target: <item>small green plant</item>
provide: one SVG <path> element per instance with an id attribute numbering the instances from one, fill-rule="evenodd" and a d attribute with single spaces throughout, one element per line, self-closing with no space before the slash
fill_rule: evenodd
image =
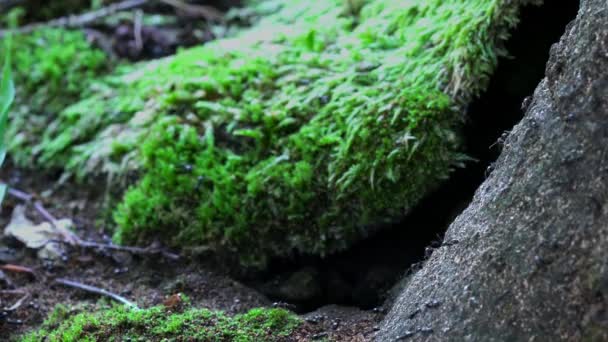
<path id="1" fill-rule="evenodd" d="M 15 96 L 15 91 L 14 84 L 12 80 L 10 54 L 6 53 L 0 84 L 0 166 L 3 164 L 6 154 L 5 135 L 8 118 L 8 113 Z M 0 184 L 0 203 L 1 203 L 5 195 L 7 189 L 5 184 Z M 8 39 L 6 44 L 10 46 L 10 39 Z M 6 50 L 10 52 L 10 49 Z"/>
<path id="2" fill-rule="evenodd" d="M 74 124 L 77 117 L 73 117 L 73 111 L 64 115 L 60 112 L 85 95 L 106 93 L 106 89 L 98 87 L 90 89 L 89 85 L 94 82 L 98 75 L 110 70 L 110 61 L 102 51 L 93 47 L 86 39 L 85 35 L 82 31 L 51 28 L 44 28 L 28 34 L 18 34 L 13 37 L 10 52 L 4 44 L 0 45 L 0 59 L 10 53 L 12 61 L 12 77 L 17 86 L 17 92 L 11 117 L 11 123 L 6 132 L 6 145 L 11 154 L 11 159 L 17 166 L 42 170 L 55 167 L 63 167 L 67 162 L 62 152 L 66 143 L 58 140 L 48 143 L 48 136 L 60 132 L 68 134 L 70 138 L 80 141 L 89 133 L 89 127 L 98 124 L 96 120 L 89 121 L 90 125 Z M 55 122 L 58 116 L 65 118 L 66 124 L 59 127 Z M 44 163 L 34 161 L 37 159 L 44 160 Z M 49 149 L 42 150 L 40 146 L 44 146 Z"/>
<path id="3" fill-rule="evenodd" d="M 93 312 L 69 313 L 64 306 L 58 306 L 49 316 L 38 330 L 21 337 L 20 341 L 27 342 L 47 341 L 51 342 L 90 341 L 240 341 L 284 341 L 297 329 L 301 322 L 294 314 L 281 309 L 257 308 L 245 313 L 234 316 L 227 315 L 222 312 L 205 309 L 186 308 L 182 311 L 174 312 L 162 306 L 141 310 L 133 310 L 123 306 L 116 306 Z"/>

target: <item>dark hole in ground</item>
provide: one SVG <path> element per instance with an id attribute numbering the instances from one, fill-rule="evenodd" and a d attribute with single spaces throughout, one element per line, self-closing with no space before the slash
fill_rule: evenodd
<path id="1" fill-rule="evenodd" d="M 500 144 L 496 143 L 503 133 L 509 131 L 523 116 L 522 101 L 532 93 L 544 75 L 545 66 L 551 45 L 559 40 L 569 22 L 575 18 L 579 5 L 578 1 L 551 1 L 540 7 L 529 6 L 523 11 L 520 24 L 505 46 L 513 58 L 502 58 L 487 91 L 468 108 L 469 121 L 464 132 L 467 139 L 467 154 L 477 160 L 466 167 L 456 171 L 448 182 L 425 200 L 405 219 L 388 227 L 375 236 L 362 242 L 345 252 L 323 259 L 299 260 L 296 264 L 275 264 L 267 274 L 274 276 L 254 285 L 272 299 L 295 305 L 297 311 L 306 312 L 327 304 L 340 304 L 368 309 L 381 305 L 389 290 L 405 273 L 410 267 L 424 260 L 426 254 L 439 244 L 450 223 L 471 201 L 475 191 L 486 177 L 488 168 L 497 158 L 500 152 Z"/>

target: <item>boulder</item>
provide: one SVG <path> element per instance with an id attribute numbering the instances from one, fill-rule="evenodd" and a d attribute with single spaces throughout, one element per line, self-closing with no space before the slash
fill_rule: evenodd
<path id="1" fill-rule="evenodd" d="M 52 97 L 63 106 L 31 108 L 16 119 L 12 148 L 22 165 L 44 169 L 60 167 L 85 182 L 106 175 L 111 181 L 139 174 L 139 181 L 127 190 L 113 217 L 118 226 L 114 238 L 117 243 L 146 244 L 158 238 L 170 246 L 204 249 L 249 267 L 265 267 L 271 259 L 305 255 L 324 256 L 346 249 L 388 223 L 401 218 L 465 162 L 461 131 L 466 107 L 479 92 L 485 89 L 511 29 L 517 24 L 521 6 L 539 1 L 505 1 L 477 0 L 470 2 L 379 0 L 360 2 L 342 1 L 267 0 L 249 2 L 249 8 L 260 21 L 234 37 L 183 51 L 172 57 L 140 64 L 120 66 L 90 81 L 67 83 L 83 88 L 70 98 Z M 80 60 L 70 45 L 54 37 L 53 50 L 66 48 L 53 74 L 73 75 L 71 66 Z M 24 59 L 31 61 L 37 54 L 23 49 Z M 36 75 L 36 63 L 24 75 Z M 39 45 L 22 44 L 39 52 Z"/>
<path id="2" fill-rule="evenodd" d="M 582 0 L 578 18 L 569 25 L 561 41 L 552 47 L 545 77 L 536 90 L 525 117 L 512 131 L 504 143 L 504 150 L 492 173 L 478 190 L 472 203 L 448 229 L 445 240 L 455 242 L 436 249 L 423 268 L 404 281 L 403 288 L 382 325 L 378 341 L 413 340 L 420 341 L 569 340 L 601 341 L 608 339 L 608 184 L 608 15 L 605 0 Z"/>

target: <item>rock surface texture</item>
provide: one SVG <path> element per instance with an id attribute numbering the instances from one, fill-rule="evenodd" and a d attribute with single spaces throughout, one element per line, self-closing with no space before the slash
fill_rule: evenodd
<path id="1" fill-rule="evenodd" d="M 583 0 L 577 19 L 569 25 L 561 41 L 552 48 L 545 79 L 540 83 L 523 121 L 514 128 L 504 145 L 504 151 L 491 175 L 478 190 L 472 203 L 456 220 L 448 230 L 445 240 L 459 243 L 437 249 L 421 270 L 406 280 L 403 289 L 383 324 L 378 341 L 406 340 L 449 341 L 476 340 L 480 341 L 503 340 L 580 340 L 591 341 L 608 340 L 608 140 L 608 8 L 605 0 Z"/>

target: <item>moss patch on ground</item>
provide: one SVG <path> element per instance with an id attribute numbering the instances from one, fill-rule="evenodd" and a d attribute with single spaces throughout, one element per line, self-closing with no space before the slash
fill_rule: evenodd
<path id="1" fill-rule="evenodd" d="M 264 18 L 254 27 L 236 37 L 181 52 L 171 58 L 123 68 L 86 86 L 85 96 L 59 112 L 34 149 L 36 162 L 44 166 L 60 162 L 83 180 L 94 173 L 123 174 L 134 169 L 143 171 L 141 180 L 127 191 L 114 216 L 118 226 L 114 240 L 123 243 L 140 243 L 158 237 L 170 245 L 184 247 L 203 246 L 251 266 L 264 266 L 271 257 L 287 257 L 298 253 L 322 255 L 341 250 L 372 233 L 369 227 L 403 216 L 463 162 L 460 131 L 464 106 L 486 86 L 510 28 L 516 25 L 519 8 L 525 1 L 476 0 L 472 1 L 412 0 L 384 0 L 350 1 L 260 0 L 251 2 L 251 8 Z"/>
<path id="2" fill-rule="evenodd" d="M 66 307 L 58 306 L 50 315 L 39 330 L 24 336 L 21 340 L 25 342 L 43 341 L 54 342 L 89 341 L 245 341 L 283 341 L 300 325 L 300 320 L 294 315 L 282 309 L 254 309 L 244 314 L 231 317 L 220 312 L 203 309 L 187 309 L 182 312 L 171 312 L 163 306 L 142 310 L 130 309 L 122 305 L 92 313 L 82 313 L 70 316 Z"/>

